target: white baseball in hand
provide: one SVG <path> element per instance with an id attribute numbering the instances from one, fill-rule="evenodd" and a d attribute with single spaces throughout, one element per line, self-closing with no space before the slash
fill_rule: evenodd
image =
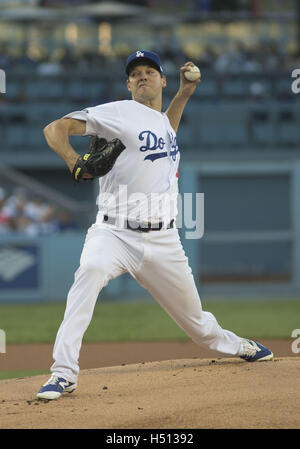
<path id="1" fill-rule="evenodd" d="M 189 70 L 184 72 L 184 75 L 187 80 L 191 81 L 195 81 L 201 78 L 201 74 L 200 70 L 197 66 L 193 65 L 194 66 L 189 66 Z"/>

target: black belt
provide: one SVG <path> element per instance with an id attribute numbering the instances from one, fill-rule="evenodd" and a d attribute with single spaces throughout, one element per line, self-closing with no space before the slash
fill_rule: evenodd
<path id="1" fill-rule="evenodd" d="M 155 224 L 149 223 L 151 222 L 141 224 L 127 220 L 125 222 L 125 228 L 137 231 L 143 232 L 156 231 L 160 230 L 164 227 L 164 223 L 160 222 Z M 116 221 L 116 219 L 112 217 L 109 217 L 106 215 L 103 216 L 103 221 L 109 224 L 111 224 L 115 225 Z M 165 229 L 170 229 L 174 227 L 174 223 L 175 221 L 176 220 L 172 219 Z"/>

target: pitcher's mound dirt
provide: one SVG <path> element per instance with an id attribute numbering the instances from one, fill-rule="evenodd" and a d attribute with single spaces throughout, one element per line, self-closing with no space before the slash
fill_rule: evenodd
<path id="1" fill-rule="evenodd" d="M 81 371 L 78 389 L 72 394 L 65 394 L 57 400 L 47 402 L 35 400 L 35 395 L 41 385 L 48 379 L 47 375 L 0 381 L 0 427 L 17 429 L 58 428 L 130 429 L 223 428 L 300 428 L 300 391 L 298 383 L 300 372 L 300 357 L 281 357 L 269 362 L 248 363 L 240 359 L 233 358 L 211 359 L 187 359 L 153 362 L 86 370 Z"/>

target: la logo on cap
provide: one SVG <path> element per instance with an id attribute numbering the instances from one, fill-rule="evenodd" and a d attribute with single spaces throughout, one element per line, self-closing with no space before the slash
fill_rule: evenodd
<path id="1" fill-rule="evenodd" d="M 144 55 L 144 53 L 140 51 L 137 51 L 136 53 L 136 57 L 143 57 Z"/>

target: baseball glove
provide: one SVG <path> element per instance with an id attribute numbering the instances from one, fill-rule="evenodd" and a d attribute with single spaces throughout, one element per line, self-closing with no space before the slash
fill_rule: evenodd
<path id="1" fill-rule="evenodd" d="M 85 173 L 92 175 L 92 179 L 106 175 L 113 167 L 117 159 L 123 150 L 126 148 L 118 138 L 108 142 L 107 140 L 96 136 L 91 139 L 88 152 L 78 158 L 73 169 L 72 174 L 73 179 L 77 182 L 83 179 Z"/>

